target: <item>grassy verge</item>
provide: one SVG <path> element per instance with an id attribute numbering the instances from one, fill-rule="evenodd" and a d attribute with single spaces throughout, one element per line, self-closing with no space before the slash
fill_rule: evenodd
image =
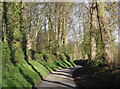
<path id="1" fill-rule="evenodd" d="M 3 71 L 2 75 L 3 73 L 2 80 L 2 87 L 33 87 L 37 81 L 41 79 L 41 77 L 43 77 L 47 75 L 49 73 L 56 70 L 56 69 L 65 68 L 71 67 L 75 64 L 71 62 L 58 61 L 52 60 L 50 60 L 52 61 L 48 63 L 46 62 L 33 61 L 35 60 L 31 61 L 28 62 L 33 66 L 28 65 L 27 63 L 18 64 L 15 66 L 11 64 L 12 65 L 3 66 Z M 36 71 L 34 70 L 35 68 L 36 69 Z M 32 66 L 33 68 L 34 66 L 34 68 L 33 70 Z"/>
<path id="2" fill-rule="evenodd" d="M 33 59 L 32 60 L 26 59 L 27 60 L 29 61 L 25 61 L 25 57 L 24 53 L 23 52 L 19 52 L 19 50 L 14 56 L 13 54 L 9 48 L 8 44 L 7 43 L 3 43 L 2 50 L 2 87 L 15 87 L 13 88 L 18 87 L 34 87 L 37 81 L 43 79 L 43 77 L 52 72 L 53 71 L 54 71 L 61 68 L 66 68 L 75 66 L 75 64 L 74 63 L 69 61 L 70 62 L 66 61 L 66 59 L 65 55 L 58 55 L 56 56 L 52 54 L 43 54 L 35 53 L 34 51 L 35 55 L 31 55 Z M 17 65 L 13 65 L 12 59 L 13 60 L 14 58 L 14 60 L 16 64 Z M 32 51 L 28 51 L 27 55 L 28 55 L 32 54 L 30 52 Z M 13 58 L 12 57 L 13 55 Z"/>

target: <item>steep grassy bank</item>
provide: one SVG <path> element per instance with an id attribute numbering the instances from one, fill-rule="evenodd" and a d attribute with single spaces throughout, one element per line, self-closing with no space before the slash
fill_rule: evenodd
<path id="1" fill-rule="evenodd" d="M 19 64 L 15 66 L 12 64 L 8 66 L 5 66 L 3 67 L 2 84 L 3 87 L 30 87 L 34 86 L 36 82 L 45 76 L 49 73 L 53 71 L 53 70 L 55 71 L 57 69 L 61 68 L 72 67 L 73 65 L 73 64 L 68 62 L 70 64 L 65 63 L 67 62 L 59 61 L 56 61 L 52 60 L 52 62 L 46 63 L 41 63 L 38 61 L 30 61 L 30 62 L 32 66 L 28 65 L 27 63 Z M 34 70 L 36 69 L 37 71 Z M 32 68 L 33 67 L 35 68 Z"/>
<path id="2" fill-rule="evenodd" d="M 39 80 L 44 79 L 42 78 L 48 74 L 48 73 L 52 73 L 51 72 L 56 70 L 56 69 L 72 67 L 76 65 L 74 63 L 70 61 L 69 62 L 63 58 L 65 58 L 65 55 L 64 57 L 60 55 L 59 56 L 59 57 L 54 56 L 56 55 L 48 54 L 40 54 L 36 53 L 35 55 L 35 59 L 34 60 L 30 60 L 26 61 L 23 59 L 21 63 L 21 61 L 17 61 L 16 65 L 13 64 L 10 59 L 11 59 L 11 53 L 7 44 L 4 44 L 2 48 L 2 59 L 3 63 L 2 68 L 2 87 L 34 87 L 36 82 Z M 62 58 L 61 60 L 58 58 Z M 20 56 L 19 53 L 18 56 Z"/>

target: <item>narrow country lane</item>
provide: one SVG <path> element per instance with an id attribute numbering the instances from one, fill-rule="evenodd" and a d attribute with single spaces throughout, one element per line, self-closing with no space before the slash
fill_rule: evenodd
<path id="1" fill-rule="evenodd" d="M 62 89 L 61 88 L 63 89 L 63 87 L 66 89 L 66 88 L 70 89 L 74 89 L 75 87 L 75 85 L 72 78 L 72 72 L 76 69 L 82 67 L 80 66 L 75 66 L 77 67 L 67 68 L 61 69 L 57 71 L 53 72 L 48 76 L 47 75 L 46 79 L 44 79 L 39 85 L 38 83 L 38 87 L 37 85 L 38 89 L 47 89 L 45 88 L 50 89 L 56 89 L 54 88 L 60 89 L 58 88 Z"/>

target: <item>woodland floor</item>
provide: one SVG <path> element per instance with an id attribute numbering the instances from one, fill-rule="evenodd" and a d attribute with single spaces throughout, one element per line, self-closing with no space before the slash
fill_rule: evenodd
<path id="1" fill-rule="evenodd" d="M 61 69 L 53 72 L 49 75 L 43 80 L 42 79 L 41 84 L 40 82 L 37 86 L 38 89 L 60 89 L 58 88 L 62 89 L 64 88 L 65 89 L 74 89 L 75 87 L 75 85 L 73 81 L 72 74 L 73 71 L 81 67 L 82 66 L 75 66 L 77 67 L 67 68 Z"/>
<path id="2" fill-rule="evenodd" d="M 98 66 L 94 66 L 89 63 L 87 63 L 85 64 L 84 60 L 83 62 L 84 62 L 85 65 L 82 65 L 83 67 L 77 69 L 73 72 L 73 76 L 72 77 L 74 78 L 74 82 L 75 82 L 77 88 L 80 89 L 82 87 L 113 87 L 111 88 L 116 87 L 120 87 L 120 67 L 112 68 L 106 68 L 104 67 L 102 68 Z"/>

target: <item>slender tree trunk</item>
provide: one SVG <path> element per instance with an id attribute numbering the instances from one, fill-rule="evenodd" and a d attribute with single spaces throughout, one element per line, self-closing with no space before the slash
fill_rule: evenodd
<path id="1" fill-rule="evenodd" d="M 52 32 L 51 19 L 51 15 L 49 15 L 48 18 L 49 19 L 48 26 L 49 31 L 48 32 L 48 38 L 49 40 L 48 39 L 49 43 L 49 51 L 51 54 L 51 46 L 52 36 Z"/>
<path id="2" fill-rule="evenodd" d="M 55 7 L 56 7 L 55 12 L 55 37 L 56 49 L 55 47 L 56 51 L 55 49 L 56 53 L 57 55 L 58 53 L 58 27 L 59 29 L 58 24 L 59 20 L 58 22 L 59 18 L 59 11 L 58 13 L 59 8 L 59 4 L 56 4 Z"/>
<path id="3" fill-rule="evenodd" d="M 3 6 L 2 8 L 3 4 L 4 3 L 0 2 L 0 10 L 1 8 L 0 13 L 0 54 L 2 54 L 2 44 L 1 44 L 3 36 L 2 38 L 2 30 L 3 32 L 2 27 L 2 16 Z M 0 55 L 0 74 L 1 72 L 0 77 L 0 88 L 2 88 L 2 66 L 3 68 L 2 63 L 2 55 Z"/>
<path id="4" fill-rule="evenodd" d="M 68 36 L 68 19 L 65 19 L 65 22 L 64 31 L 65 29 L 64 34 L 64 46 L 68 45 L 67 44 Z"/>
<path id="5" fill-rule="evenodd" d="M 61 42 L 62 30 L 62 26 L 63 22 L 62 24 L 63 19 L 62 14 L 62 5 L 60 6 L 60 10 L 59 23 L 58 36 L 58 48 L 59 50 L 58 55 L 61 50 Z"/>
<path id="6" fill-rule="evenodd" d="M 3 25 L 4 27 L 3 31 L 4 29 L 4 42 L 7 42 L 9 46 L 9 48 L 11 52 L 11 59 L 10 59 L 13 64 L 15 64 L 14 55 L 14 53 L 12 49 L 12 41 L 11 43 L 12 39 L 10 38 L 14 36 L 10 33 L 12 33 L 10 28 L 9 30 L 8 27 L 8 19 L 7 14 L 8 16 L 8 10 L 6 2 L 3 2 L 3 12 L 4 10 L 3 15 L 4 25 Z"/>
<path id="7" fill-rule="evenodd" d="M 7 30 L 8 32 L 7 27 L 8 29 L 7 24 L 7 20 L 8 22 L 7 17 L 7 13 L 6 2 L 3 2 L 3 20 L 4 20 L 2 33 L 4 34 L 2 34 L 3 42 L 7 42 L 7 35 L 8 37 L 7 32 L 8 34 Z"/>
<path id="8" fill-rule="evenodd" d="M 31 32 L 31 21 L 27 21 L 29 22 L 29 28 L 27 29 L 29 29 L 27 33 L 28 33 L 27 36 L 27 48 L 28 50 L 32 49 L 32 40 L 31 42 L 32 39 L 30 35 L 31 35 L 30 30 Z"/>
<path id="9" fill-rule="evenodd" d="M 95 37 L 96 37 L 95 33 L 97 29 L 98 25 L 97 22 L 98 24 L 97 16 L 96 3 L 97 2 L 92 2 L 92 8 L 91 21 L 91 27 L 90 31 L 91 29 L 90 34 L 90 40 L 91 46 L 90 44 L 91 51 L 90 49 L 91 53 L 91 60 L 94 60 L 96 56 L 96 42 Z"/>
<path id="10" fill-rule="evenodd" d="M 104 2 L 98 2 L 97 4 L 97 8 L 98 20 L 101 33 L 101 38 L 102 36 L 101 40 L 102 38 L 103 50 L 104 56 L 108 64 L 114 63 L 113 62 L 113 53 L 112 48 L 111 35 L 108 23 L 106 14 L 105 13 Z"/>
<path id="11" fill-rule="evenodd" d="M 55 14 L 55 39 L 58 40 L 58 7 L 60 6 L 56 5 Z"/>
<path id="12" fill-rule="evenodd" d="M 0 43 L 2 41 L 1 37 L 2 39 L 2 18 L 3 6 L 2 8 L 3 4 L 4 3 L 0 2 Z M 1 48 L 1 43 L 0 46 Z"/>
<path id="13" fill-rule="evenodd" d="M 26 22 L 24 21 L 28 21 L 26 19 L 26 13 L 24 12 L 25 8 L 24 2 L 21 0 L 20 5 L 20 29 L 22 36 L 22 42 L 20 44 L 22 45 L 22 49 L 24 53 L 24 58 L 27 62 L 28 60 L 27 47 L 27 36 L 25 26 L 26 26 Z M 23 10 L 23 8 L 24 8 L 24 9 Z M 28 48 L 29 48 L 29 47 L 28 46 Z"/>
<path id="14" fill-rule="evenodd" d="M 120 24 L 119 22 L 118 24 L 119 28 L 118 33 L 118 64 L 120 67 Z M 118 4 L 118 21 L 120 22 L 120 13 L 119 15 L 120 9 L 120 1 Z"/>
<path id="15" fill-rule="evenodd" d="M 62 34 L 61 37 L 61 45 L 64 45 L 64 41 L 65 29 L 65 17 L 63 17 L 62 29 L 61 34 Z M 64 13 L 64 11 L 62 12 Z M 63 15 L 64 15 L 65 14 L 63 14 Z"/>

